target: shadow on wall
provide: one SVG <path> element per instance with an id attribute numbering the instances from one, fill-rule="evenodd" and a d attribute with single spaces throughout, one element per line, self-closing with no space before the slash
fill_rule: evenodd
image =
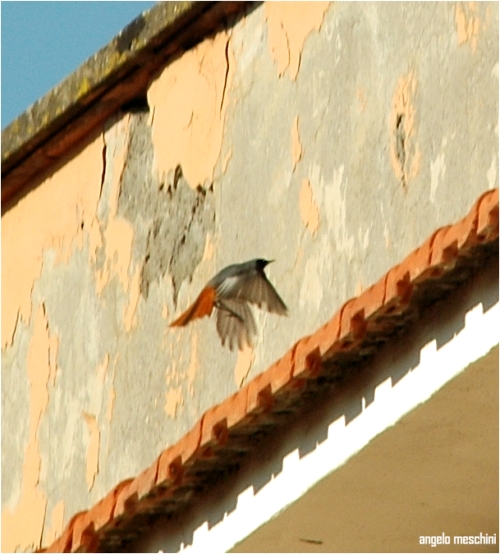
<path id="1" fill-rule="evenodd" d="M 322 381 L 317 389 L 303 402 L 286 427 L 275 433 L 271 426 L 268 432 L 251 438 L 259 443 L 246 458 L 242 458 L 231 469 L 225 469 L 212 481 L 206 491 L 196 496 L 196 503 L 177 515 L 161 518 L 149 529 L 148 538 L 133 542 L 131 551 L 150 551 L 160 549 L 167 552 L 175 552 L 193 543 L 193 537 L 195 530 L 207 523 L 209 530 L 236 509 L 239 495 L 251 486 L 255 494 L 283 470 L 283 459 L 297 449 L 301 459 L 312 451 L 327 438 L 329 426 L 340 418 L 344 417 L 346 426 L 360 415 L 364 408 L 374 401 L 376 388 L 389 378 L 393 386 L 419 365 L 421 350 L 430 342 L 435 340 L 437 349 L 441 348 L 465 327 L 465 314 L 480 303 L 485 313 L 498 302 L 498 258 L 495 254 L 488 261 L 488 267 L 482 267 L 480 273 L 474 270 L 466 282 L 455 289 L 451 297 L 445 298 L 428 307 L 430 297 L 421 298 L 422 311 L 414 315 L 415 320 L 407 332 L 401 335 L 400 339 L 383 346 L 376 354 L 362 364 L 346 361 L 342 368 L 342 374 Z"/>

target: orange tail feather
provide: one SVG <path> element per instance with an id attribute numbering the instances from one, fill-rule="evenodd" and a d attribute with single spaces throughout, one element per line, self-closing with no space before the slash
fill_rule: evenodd
<path id="1" fill-rule="evenodd" d="M 203 317 L 207 315 L 211 315 L 213 309 L 216 293 L 214 288 L 204 288 L 191 306 L 178 318 L 170 324 L 170 327 L 177 326 L 184 326 L 194 319 Z"/>

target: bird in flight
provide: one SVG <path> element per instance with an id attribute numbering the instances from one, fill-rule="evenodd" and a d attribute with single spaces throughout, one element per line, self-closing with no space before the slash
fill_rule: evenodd
<path id="1" fill-rule="evenodd" d="M 184 326 L 194 319 L 203 317 L 211 314 L 216 307 L 216 327 L 223 346 L 227 342 L 231 351 L 236 344 L 241 350 L 246 342 L 251 347 L 253 338 L 257 332 L 255 320 L 249 304 L 254 304 L 270 312 L 282 315 L 287 315 L 287 307 L 265 275 L 264 268 L 271 262 L 263 259 L 255 259 L 244 263 L 231 265 L 223 269 L 208 282 L 192 305 L 179 317 L 171 323 L 169 327 Z"/>

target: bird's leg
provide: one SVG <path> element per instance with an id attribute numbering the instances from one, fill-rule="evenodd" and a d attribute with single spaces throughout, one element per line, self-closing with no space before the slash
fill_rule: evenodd
<path id="1" fill-rule="evenodd" d="M 220 301 L 216 301 L 214 304 L 216 308 L 221 309 L 219 310 L 225 311 L 232 315 L 234 317 L 241 321 L 243 323 L 245 323 L 244 319 L 238 314 L 232 310 L 230 308 Z"/>

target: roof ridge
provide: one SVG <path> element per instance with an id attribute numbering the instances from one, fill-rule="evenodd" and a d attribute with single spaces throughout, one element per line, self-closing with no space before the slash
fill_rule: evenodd
<path id="1" fill-rule="evenodd" d="M 273 411 L 290 409 L 305 388 L 306 383 L 316 379 L 324 369 L 323 363 L 338 354 L 352 353 L 361 347 L 370 334 L 381 333 L 384 341 L 390 339 L 401 320 L 411 316 L 411 305 L 420 290 L 437 283 L 444 291 L 459 284 L 468 276 L 467 265 L 477 252 L 492 251 L 498 238 L 499 191 L 495 188 L 481 195 L 464 218 L 453 224 L 439 228 L 421 245 L 388 271 L 374 284 L 359 295 L 346 301 L 333 317 L 312 334 L 299 340 L 278 360 L 234 394 L 205 412 L 191 430 L 160 454 L 154 463 L 137 476 L 119 483 L 101 500 L 91 508 L 73 516 L 61 536 L 44 551 L 91 551 L 102 547 L 113 548 L 121 543 L 121 535 L 130 536 L 134 518 L 173 512 L 189 502 L 200 479 L 196 472 L 201 469 L 209 471 L 223 461 L 250 449 L 244 437 L 276 420 Z"/>
<path id="2" fill-rule="evenodd" d="M 80 66 L 29 107 L 2 130 L 2 209 L 16 199 L 25 186 L 32 186 L 38 175 L 47 170 L 100 125 L 119 110 L 130 111 L 134 104 L 144 102 L 148 84 L 161 67 L 179 52 L 201 40 L 216 29 L 224 25 L 225 20 L 245 11 L 249 6 L 249 2 L 175 1 L 171 2 L 161 2 L 140 14 L 95 54 L 86 59 Z M 122 83 L 126 75 L 126 84 Z"/>

